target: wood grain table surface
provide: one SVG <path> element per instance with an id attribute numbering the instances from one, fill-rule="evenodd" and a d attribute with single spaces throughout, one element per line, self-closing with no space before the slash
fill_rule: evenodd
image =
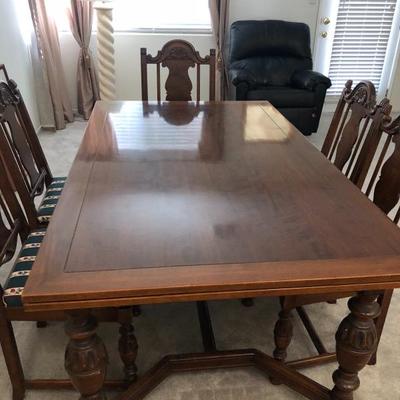
<path id="1" fill-rule="evenodd" d="M 398 228 L 351 183 L 279 113 L 267 102 L 164 103 L 120 102 L 100 102 L 96 104 L 74 163 L 23 295 L 26 310 L 68 309 L 182 301 L 380 289 L 400 286 L 400 234 Z"/>

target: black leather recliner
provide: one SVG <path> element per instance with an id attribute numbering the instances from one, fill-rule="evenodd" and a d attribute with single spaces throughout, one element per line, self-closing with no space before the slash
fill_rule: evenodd
<path id="1" fill-rule="evenodd" d="M 264 21 L 238 21 L 231 24 L 229 60 L 228 66 L 230 85 L 229 99 L 242 100 L 267 100 L 274 106 L 305 135 L 317 131 L 326 91 L 331 85 L 330 79 L 319 73 L 312 71 L 312 60 L 310 44 L 310 30 L 307 24 L 273 20 Z"/>

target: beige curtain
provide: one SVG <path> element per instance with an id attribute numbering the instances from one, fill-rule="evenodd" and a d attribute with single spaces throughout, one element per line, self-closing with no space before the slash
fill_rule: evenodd
<path id="1" fill-rule="evenodd" d="M 34 68 L 40 115 L 42 127 L 57 129 L 64 129 L 67 122 L 73 122 L 73 117 L 72 106 L 68 94 L 66 82 L 62 64 L 60 47 L 57 28 L 54 19 L 48 15 L 45 0 L 29 0 L 30 8 L 36 39 L 37 52 L 34 48 L 32 60 L 34 64 Z"/>
<path id="2" fill-rule="evenodd" d="M 227 94 L 228 82 L 227 72 L 225 62 L 225 53 L 226 39 L 229 22 L 229 0 L 209 0 L 209 6 L 211 17 L 212 27 L 218 50 L 218 66 L 217 64 L 219 85 L 220 90 L 217 94 L 217 99 L 225 99 Z"/>
<path id="3" fill-rule="evenodd" d="M 89 47 L 92 29 L 93 10 L 92 3 L 86 0 L 71 0 L 71 5 L 68 14 L 71 30 L 75 39 L 80 47 L 80 51 L 78 60 L 77 77 L 78 111 L 86 119 L 88 119 L 96 101 L 99 99 L 99 89 L 97 76 Z"/>

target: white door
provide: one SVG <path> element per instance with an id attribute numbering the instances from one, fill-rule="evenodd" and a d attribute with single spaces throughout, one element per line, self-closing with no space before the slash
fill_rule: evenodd
<path id="1" fill-rule="evenodd" d="M 314 44 L 314 70 L 315 70 L 327 76 L 329 72 L 330 62 L 330 57 L 332 50 L 339 5 L 339 0 L 320 0 L 316 28 L 316 32 Z"/>
<path id="2" fill-rule="evenodd" d="M 363 2 L 359 0 L 321 0 L 318 16 L 314 47 L 314 68 L 325 75 L 330 76 L 333 85 L 328 92 L 328 96 L 336 96 L 340 94 L 347 79 L 351 79 L 356 82 L 363 80 L 370 80 L 375 84 L 379 97 L 386 95 L 393 79 L 394 61 L 399 41 L 400 13 L 400 0 L 382 0 L 378 1 L 370 0 Z M 335 39 L 335 30 L 339 32 Z"/>

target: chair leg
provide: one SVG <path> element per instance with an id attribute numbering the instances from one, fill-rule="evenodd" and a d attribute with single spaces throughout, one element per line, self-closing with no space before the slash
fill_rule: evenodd
<path id="1" fill-rule="evenodd" d="M 295 308 L 308 334 L 318 353 L 319 354 L 327 354 L 328 352 L 324 345 L 308 315 L 302 306 L 300 306 Z"/>
<path id="2" fill-rule="evenodd" d="M 378 343 L 377 350 L 373 354 L 368 364 L 369 365 L 376 365 L 377 361 L 377 351 L 379 347 L 379 344 L 383 330 L 385 322 L 389 308 L 391 299 L 393 294 L 393 290 L 386 290 L 378 297 L 378 302 L 381 308 L 381 313 L 375 321 L 376 330 L 378 339 Z"/>
<path id="3" fill-rule="evenodd" d="M 246 307 L 250 307 L 254 306 L 254 299 L 252 298 L 243 298 L 245 299 L 241 299 L 241 301 L 242 305 Z"/>
<path id="4" fill-rule="evenodd" d="M 141 307 L 140 305 L 136 305 L 132 307 L 132 311 L 134 316 L 136 317 L 140 316 L 142 312 Z"/>
<path id="5" fill-rule="evenodd" d="M 118 311 L 118 317 L 120 325 L 119 351 L 121 359 L 124 365 L 125 380 L 127 384 L 134 383 L 137 379 L 137 371 L 136 360 L 138 352 L 138 344 L 134 332 L 134 328 L 132 324 L 132 311 L 130 307 L 120 308 Z"/>
<path id="6" fill-rule="evenodd" d="M 201 333 L 204 350 L 206 352 L 214 352 L 217 350 L 216 345 L 212 322 L 207 302 L 201 301 L 196 302 L 198 317 Z"/>
<path id="7" fill-rule="evenodd" d="M 4 309 L 0 305 L 0 341 L 5 361 L 9 375 L 12 387 L 12 400 L 23 400 L 25 396 L 25 380 L 16 342 L 12 325 L 10 321 L 6 317 Z"/>

